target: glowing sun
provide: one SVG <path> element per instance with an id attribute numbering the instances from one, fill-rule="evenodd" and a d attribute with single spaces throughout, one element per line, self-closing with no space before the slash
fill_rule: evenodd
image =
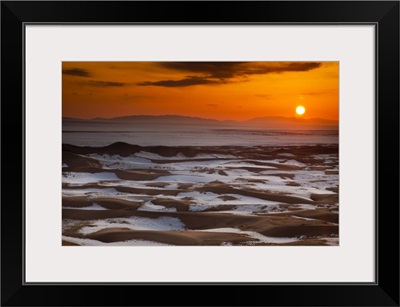
<path id="1" fill-rule="evenodd" d="M 297 114 L 299 115 L 303 115 L 305 112 L 306 111 L 304 107 L 302 106 L 297 106 L 296 111 Z"/>

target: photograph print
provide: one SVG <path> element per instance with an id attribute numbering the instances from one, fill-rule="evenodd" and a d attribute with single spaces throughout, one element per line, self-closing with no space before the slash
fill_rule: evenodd
<path id="1" fill-rule="evenodd" d="M 60 241 L 63 246 L 222 246 L 325 246 L 339 246 L 339 62 L 220 62 L 62 62 L 62 187 L 62 231 Z"/>

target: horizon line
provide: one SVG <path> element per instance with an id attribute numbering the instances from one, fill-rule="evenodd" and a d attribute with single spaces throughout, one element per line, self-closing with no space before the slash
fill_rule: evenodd
<path id="1" fill-rule="evenodd" d="M 160 117 L 173 116 L 190 118 L 208 120 L 212 120 L 221 122 L 228 121 L 243 122 L 256 119 L 263 118 L 273 118 L 292 119 L 315 120 L 324 120 L 328 121 L 339 122 L 339 119 L 331 119 L 316 117 L 309 118 L 292 116 L 292 117 L 274 115 L 272 116 L 264 116 L 254 117 L 242 120 L 232 119 L 226 119 L 220 120 L 222 119 L 209 118 L 193 116 L 188 115 L 170 114 L 157 115 L 143 114 L 134 114 L 130 115 L 124 115 L 112 117 L 103 117 L 83 118 L 67 116 L 62 116 L 62 119 L 68 119 L 89 120 L 104 119 L 108 120 L 127 117 L 138 117 L 142 116 L 151 117 Z"/>

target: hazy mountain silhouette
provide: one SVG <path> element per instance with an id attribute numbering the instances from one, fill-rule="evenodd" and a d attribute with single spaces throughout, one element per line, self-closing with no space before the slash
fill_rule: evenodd
<path id="1" fill-rule="evenodd" d="M 90 128 L 91 124 L 98 126 L 100 125 L 107 129 L 107 124 L 114 126 L 119 124 L 139 126 L 143 125 L 148 126 L 191 126 L 233 129 L 249 129 L 253 128 L 258 129 L 329 129 L 338 129 L 338 121 L 319 118 L 315 118 L 307 119 L 299 117 L 282 117 L 270 116 L 260 117 L 242 121 L 232 120 L 220 120 L 186 116 L 174 115 L 162 115 L 158 116 L 148 115 L 133 115 L 128 116 L 109 118 L 104 118 L 82 119 L 67 117 L 63 117 L 63 125 L 73 126 L 74 124 Z"/>

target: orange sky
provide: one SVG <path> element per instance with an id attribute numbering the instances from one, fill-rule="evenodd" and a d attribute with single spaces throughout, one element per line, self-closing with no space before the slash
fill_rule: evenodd
<path id="1" fill-rule="evenodd" d="M 334 62 L 62 62 L 62 117 L 90 118 L 102 117 L 106 118 L 131 115 L 163 115 L 168 114 L 190 116 L 223 120 L 227 119 L 244 120 L 257 117 L 272 116 L 294 117 L 296 107 L 301 104 L 307 109 L 304 118 L 320 118 L 338 120 L 339 62 Z"/>

